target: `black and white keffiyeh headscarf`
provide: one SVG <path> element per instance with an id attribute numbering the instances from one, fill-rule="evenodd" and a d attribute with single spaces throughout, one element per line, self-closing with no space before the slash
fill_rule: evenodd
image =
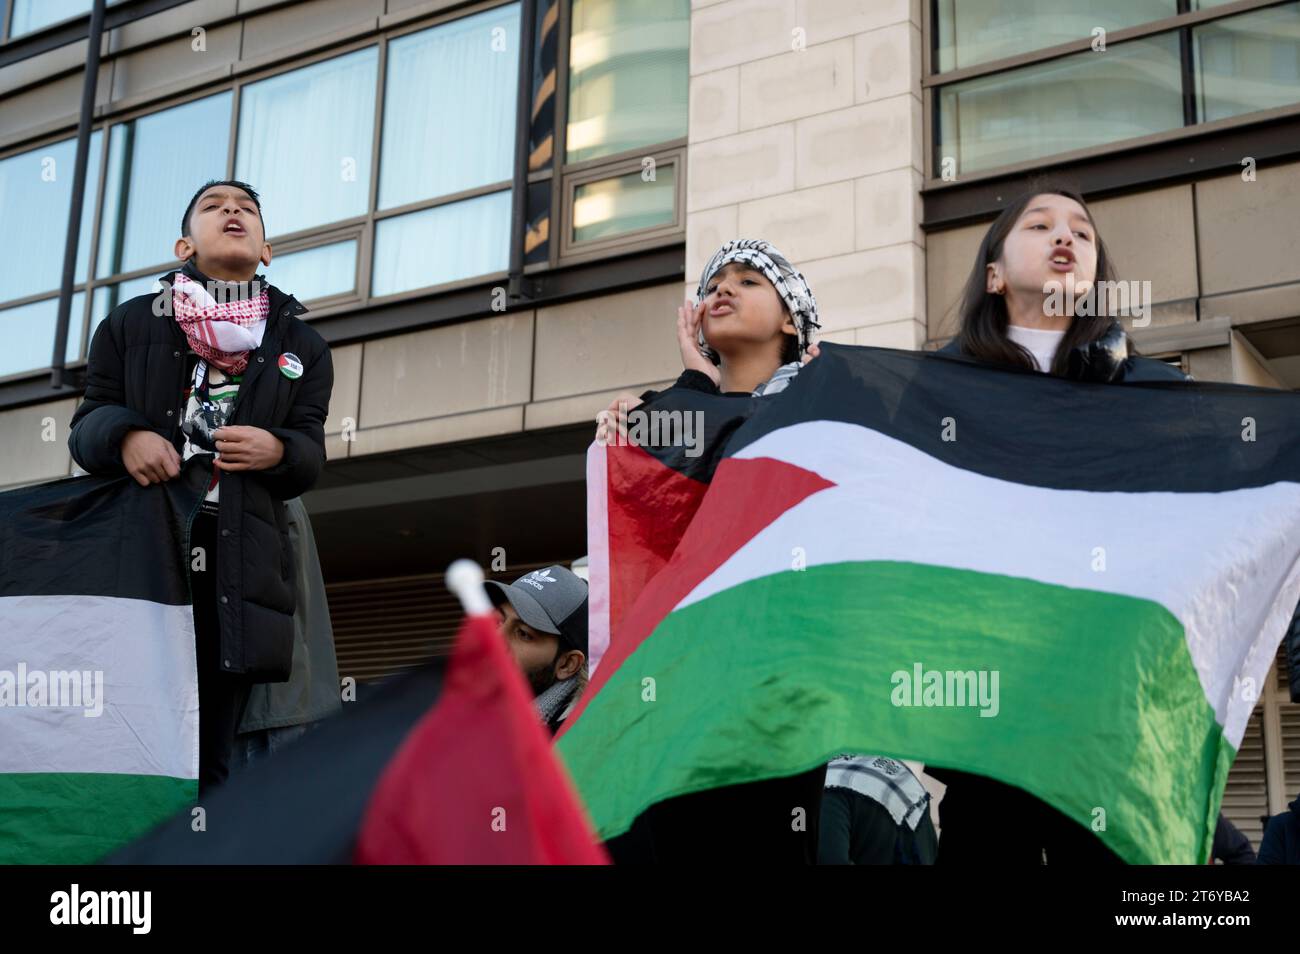
<path id="1" fill-rule="evenodd" d="M 697 301 L 702 301 L 706 295 L 709 281 L 723 267 L 734 262 L 739 262 L 755 268 L 771 282 L 788 309 L 797 331 L 799 351 L 801 357 L 812 343 L 812 333 L 820 327 L 815 297 L 804 276 L 776 249 L 767 241 L 756 239 L 736 239 L 726 243 L 717 251 L 704 268 L 697 291 Z M 701 326 L 699 341 L 701 351 L 711 358 L 715 357 L 705 340 Z"/>

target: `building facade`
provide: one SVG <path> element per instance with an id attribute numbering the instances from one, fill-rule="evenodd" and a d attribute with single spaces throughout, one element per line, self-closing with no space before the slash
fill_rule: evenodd
<path id="1" fill-rule="evenodd" d="M 90 0 L 0 0 L 0 488 L 73 474 L 65 442 L 90 335 L 115 303 L 148 290 L 167 267 L 183 204 L 203 180 L 235 176 L 261 189 L 274 258 L 266 277 L 300 297 L 332 349 L 336 372 L 324 479 L 305 499 L 317 531 L 345 673 L 380 676 L 440 647 L 458 613 L 437 591 L 437 571 L 466 554 L 508 575 L 585 552 L 583 457 L 597 414 L 617 392 L 663 386 L 678 374 L 674 312 L 716 245 L 734 236 L 767 237 L 803 268 L 818 297 L 825 340 L 900 348 L 937 348 L 954 334 L 957 297 L 987 223 L 1038 172 L 1064 179 L 1086 195 L 1120 273 L 1143 297 L 1125 320 L 1138 347 L 1207 380 L 1300 387 L 1300 1 L 1288 0 L 574 0 L 117 0 L 106 5 L 84 155 L 85 171 L 62 372 L 52 371 L 87 67 Z M 1261 818 L 1300 793 L 1300 708 L 1288 703 L 1283 669 L 1272 672 L 1230 778 L 1224 811 L 1258 842 Z"/>

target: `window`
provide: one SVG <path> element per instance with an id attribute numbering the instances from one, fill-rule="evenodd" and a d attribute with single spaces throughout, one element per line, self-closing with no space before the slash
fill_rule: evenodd
<path id="1" fill-rule="evenodd" d="M 1300 3 L 1274 4 L 1228 16 L 1213 13 L 1228 0 L 1107 0 L 1085 6 L 1058 0 L 931 0 L 933 78 L 926 80 L 933 111 L 931 177 L 950 179 L 959 172 L 968 174 L 1176 130 L 1188 126 L 1300 103 Z M 1130 28 L 1131 38 L 1098 47 L 1097 25 L 1109 32 Z M 1032 53 L 1072 40 L 1079 51 L 1046 59 Z M 1024 54 L 1025 64 L 982 70 L 980 64 Z M 1187 26 L 1147 25 L 1166 18 L 1188 19 Z M 964 75 L 945 83 L 944 72 L 962 68 Z"/>
<path id="2" fill-rule="evenodd" d="M 377 68 L 377 48 L 373 46 L 247 85 L 241 94 L 234 178 L 251 183 L 265 198 L 263 202 L 264 220 L 268 236 L 278 236 L 363 215 L 368 211 Z"/>
<path id="3" fill-rule="evenodd" d="M 513 168 L 518 78 L 520 7 L 514 3 L 392 40 L 388 48 L 378 210 L 421 204 L 427 208 L 376 221 L 371 294 L 382 296 L 507 270 L 509 263 Z M 494 190 L 467 198 L 464 193 L 484 189 Z"/>
<path id="4" fill-rule="evenodd" d="M 275 253 L 266 278 L 314 307 L 334 308 L 497 277 L 510 270 L 513 243 L 521 241 L 528 271 L 682 241 L 690 0 L 536 0 L 534 21 L 524 30 L 521 2 L 480 3 L 472 14 L 432 13 L 426 21 L 384 30 L 302 63 L 214 82 L 197 97 L 152 112 L 114 117 L 92 133 L 68 359 L 84 357 L 84 343 L 107 314 L 126 300 L 156 290 L 158 277 L 175 266 L 172 251 L 185 205 L 202 182 L 232 178 L 247 181 L 261 194 L 266 231 Z M 0 322 L 23 342 L 0 360 L 0 375 L 48 368 L 75 149 L 71 138 L 0 159 L 0 203 L 7 221 L 41 226 L 8 231 L 0 257 Z M 15 33 L 86 14 L 90 2 L 0 0 L 12 7 Z M 522 236 L 512 234 L 516 149 L 527 157 Z M 520 43 L 532 33 L 531 74 L 520 106 Z M 520 108 L 528 110 L 527 142 L 518 145 Z"/>
<path id="5" fill-rule="evenodd" d="M 519 6 L 510 5 L 392 40 L 388 51 L 378 208 L 383 210 L 497 183 L 508 183 L 512 179 L 519 55 Z"/>
<path id="6" fill-rule="evenodd" d="M 955 158 L 958 171 L 971 172 L 1181 127 L 1184 119 L 1178 36 L 1171 33 L 1113 46 L 1103 56 L 1090 51 L 941 87 L 938 103 L 940 119 L 937 159 Z"/>
<path id="7" fill-rule="evenodd" d="M 226 178 L 231 102 L 231 94 L 227 91 L 111 127 L 107 173 L 95 277 L 104 278 L 170 261 L 174 240 L 180 236 L 180 217 L 196 189 L 207 180 Z"/>
<path id="8" fill-rule="evenodd" d="M 42 29 L 65 20 L 86 15 L 92 10 L 92 0 L 13 0 L 10 28 L 6 38 L 11 38 Z M 107 0 L 106 6 L 110 6 L 122 0 Z M 3 13 L 3 0 L 0 0 L 0 13 Z"/>
<path id="9" fill-rule="evenodd" d="M 324 298 L 356 291 L 356 272 L 358 240 L 352 239 L 273 256 L 271 265 L 262 270 L 268 281 L 289 293 L 309 298 Z"/>
<path id="10" fill-rule="evenodd" d="M 0 160 L 0 207 L 4 212 L 5 227 L 0 238 L 0 302 L 58 290 L 61 280 L 74 173 L 75 139 L 69 139 Z M 75 276 L 83 282 L 88 272 L 89 240 L 93 226 L 98 164 L 102 135 L 97 131 L 90 136 L 86 194 L 83 203 L 82 223 Z"/>
<path id="11" fill-rule="evenodd" d="M 381 296 L 507 270 L 509 262 L 509 234 L 511 218 L 511 192 L 503 191 L 381 220 L 376 225 L 372 295 Z"/>
<path id="12" fill-rule="evenodd" d="M 4 348 L 0 349 L 0 377 L 50 366 L 50 360 L 54 349 L 55 331 L 59 299 L 54 297 L 19 306 L 0 310 L 0 341 L 4 341 Z M 73 295 L 71 317 L 65 354 L 68 361 L 75 360 L 80 353 L 85 320 L 85 292 L 78 292 Z"/>
<path id="13" fill-rule="evenodd" d="M 1178 11 L 1177 0 L 1091 0 L 1086 4 L 1071 0 L 938 0 L 936 21 L 938 70 L 942 72 L 976 65 L 1094 35 L 1093 31 L 1099 27 L 1109 34 L 1124 28 L 1176 15 Z"/>
<path id="14" fill-rule="evenodd" d="M 566 159 L 570 162 L 580 162 L 682 137 L 686 135 L 690 0 L 573 0 L 569 66 L 569 92 Z"/>
<path id="15" fill-rule="evenodd" d="M 1300 4 L 1291 4 L 1212 22 L 1193 29 L 1198 115 L 1201 121 L 1211 121 L 1269 108 L 1288 105 L 1300 99 Z"/>

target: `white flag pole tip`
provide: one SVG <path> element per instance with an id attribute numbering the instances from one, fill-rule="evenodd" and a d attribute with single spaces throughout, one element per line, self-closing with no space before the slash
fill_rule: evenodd
<path id="1" fill-rule="evenodd" d="M 446 585 L 457 596 L 468 615 L 480 615 L 491 612 L 492 605 L 483 585 L 485 577 L 482 568 L 470 559 L 460 559 L 453 562 L 448 568 L 445 574 Z"/>

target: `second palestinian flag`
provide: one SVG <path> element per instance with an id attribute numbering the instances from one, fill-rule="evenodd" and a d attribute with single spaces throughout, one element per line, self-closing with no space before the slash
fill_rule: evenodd
<path id="1" fill-rule="evenodd" d="M 621 834 L 649 804 L 689 792 L 805 771 L 845 751 L 880 753 L 978 773 L 1021 787 L 1088 827 L 1130 863 L 1205 861 L 1226 776 L 1300 588 L 1300 395 L 1214 384 L 1095 386 L 908 352 L 827 345 L 788 390 L 758 407 L 735 434 L 673 555 L 612 632 L 611 648 L 559 745 L 603 838 Z"/>

